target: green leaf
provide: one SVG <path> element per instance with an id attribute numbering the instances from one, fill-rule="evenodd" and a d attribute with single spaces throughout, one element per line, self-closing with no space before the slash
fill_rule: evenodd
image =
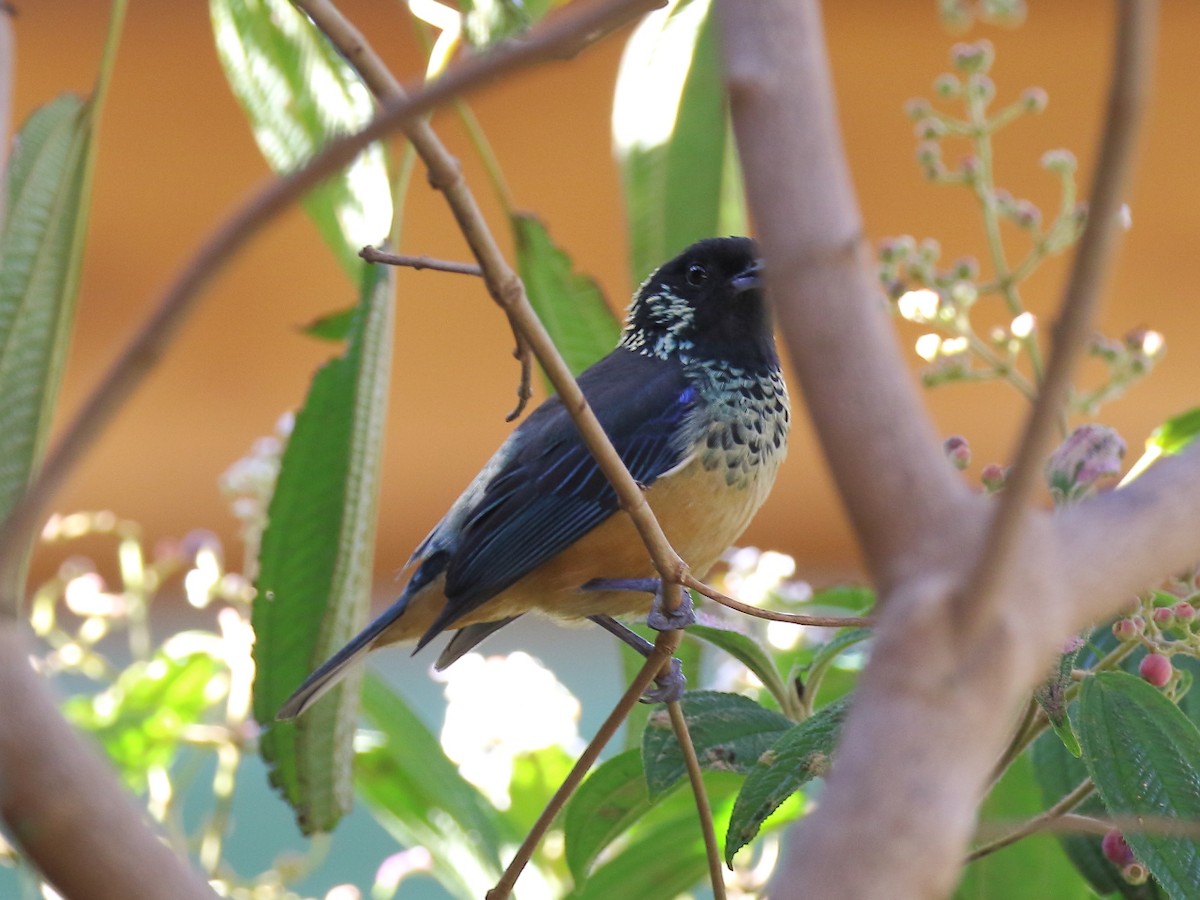
<path id="1" fill-rule="evenodd" d="M 698 760 L 703 769 L 745 774 L 751 771 L 759 758 L 793 725 L 786 717 L 740 695 L 711 691 L 690 691 L 684 694 L 681 704 Z M 662 707 L 652 714 L 644 731 L 642 752 L 649 794 L 654 799 L 671 788 L 686 776 L 686 767 L 666 709 Z"/>
<path id="2" fill-rule="evenodd" d="M 745 634 L 726 628 L 696 624 L 688 627 L 686 635 L 704 640 L 731 655 L 755 674 L 785 711 L 795 707 L 797 699 L 795 692 L 788 687 L 771 657 L 757 641 Z"/>
<path id="3" fill-rule="evenodd" d="M 526 32 L 538 22 L 554 4 L 555 0 L 462 0 L 464 32 L 470 44 L 477 49 L 484 49 L 497 42 Z M 566 0 L 556 0 L 560 4 Z"/>
<path id="4" fill-rule="evenodd" d="M 1102 853 L 1100 836 L 1077 833 L 1065 833 L 1057 836 L 1058 841 L 1069 860 L 1097 894 L 1104 896 L 1117 893 L 1127 900 L 1153 900 L 1164 896 L 1153 880 L 1142 885 L 1131 885 L 1123 879 L 1115 867 Z M 1034 775 L 1040 787 L 1044 807 L 1049 807 L 1078 786 L 1089 774 L 1083 761 L 1070 755 L 1058 737 L 1051 733 L 1044 733 L 1034 742 L 1030 755 Z M 1102 799 L 1093 794 L 1073 810 L 1081 815 L 1104 816 L 1106 812 Z M 1033 869 L 1027 866 L 1026 873 Z"/>
<path id="5" fill-rule="evenodd" d="M 363 127 L 374 113 L 368 88 L 312 23 L 286 0 L 210 0 L 210 12 L 218 55 L 232 90 L 248 115 L 258 147 L 276 173 L 288 173 L 302 166 L 333 138 Z M 348 167 L 310 192 L 303 202 L 321 234 L 352 278 L 358 282 L 365 265 L 357 256 L 360 247 L 382 241 L 389 231 L 392 215 L 390 186 L 383 148 L 375 144 L 357 157 Z"/>
<path id="6" fill-rule="evenodd" d="M 220 659 L 220 641 L 214 634 L 181 633 L 174 636 L 149 662 L 136 662 L 121 672 L 110 687 L 96 696 L 73 696 L 63 706 L 64 715 L 77 726 L 94 734 L 130 789 L 141 792 L 146 789 L 148 771 L 153 768 L 168 769 L 176 758 L 186 730 L 204 721 L 211 707 L 220 702 L 224 692 L 213 695 L 214 680 L 224 669 Z"/>
<path id="7" fill-rule="evenodd" d="M 565 850 L 568 866 L 577 883 L 581 882 L 587 871 L 601 851 L 653 806 L 646 784 L 641 751 L 635 748 L 621 753 L 594 769 L 572 797 L 564 813 Z"/>
<path id="8" fill-rule="evenodd" d="M 1200 821 L 1200 732 L 1161 692 L 1139 678 L 1122 672 L 1105 672 L 1084 681 L 1080 695 L 1078 727 L 1085 760 L 1103 802 L 1114 816 L 1176 819 L 1186 822 Z M 1200 842 L 1190 838 L 1128 829 L 1123 831 L 1126 841 L 1170 896 L 1192 896 L 1200 879 Z"/>
<path id="9" fill-rule="evenodd" d="M 0 236 L 0 517 L 6 514 L 26 486 L 43 448 L 63 368 L 77 295 L 83 236 L 87 217 L 87 189 L 95 121 L 93 103 L 64 95 L 35 111 L 19 132 L 7 174 L 7 213 Z"/>
<path id="10" fill-rule="evenodd" d="M 568 896 L 569 900 L 656 900 L 679 896 L 705 878 L 707 867 L 706 855 L 693 798 L 689 791 L 679 790 L 662 799 L 628 835 L 628 840 L 608 859 L 589 873 L 584 881 L 576 880 L 576 889 Z M 707 772 L 704 779 L 716 827 L 721 828 L 727 820 L 740 779 L 727 773 Z"/>
<path id="11" fill-rule="evenodd" d="M 334 342 L 341 342 L 347 339 L 358 307 L 354 306 L 318 317 L 302 327 L 301 331 L 305 334 L 323 340 Z"/>
<path id="12" fill-rule="evenodd" d="M 728 864 L 735 853 L 758 833 L 764 821 L 789 797 L 813 778 L 823 776 L 826 771 L 849 705 L 846 697 L 818 711 L 807 720 L 790 728 L 759 758 L 749 774 L 736 802 L 726 836 L 725 859 Z"/>
<path id="13" fill-rule="evenodd" d="M 503 872 L 500 855 L 503 844 L 515 844 L 521 836 L 504 832 L 502 820 L 484 796 L 460 775 L 456 766 L 446 757 L 436 738 L 408 705 L 379 679 L 368 674 L 363 683 L 363 711 L 379 736 L 364 735 L 355 758 L 355 785 L 360 796 L 371 807 L 375 817 L 402 845 L 428 848 L 435 873 L 443 884 L 457 887 L 459 896 L 482 897 Z"/>
<path id="14" fill-rule="evenodd" d="M 630 258 L 633 283 L 637 284 L 658 266 L 697 240 L 744 227 L 744 207 L 732 148 L 712 15 L 709 0 L 673 0 L 666 8 L 648 14 L 630 38 L 621 61 L 614 100 L 613 135 L 623 186 L 631 247 Z"/>
<path id="15" fill-rule="evenodd" d="M 1121 484 L 1125 484 L 1134 479 L 1160 457 L 1178 454 L 1188 447 L 1200 433 L 1200 407 L 1196 407 L 1169 419 L 1152 431 L 1145 443 L 1145 452 L 1122 479 Z"/>
<path id="16" fill-rule="evenodd" d="M 1043 833 L 1034 835 L 968 864 L 954 894 L 955 900 L 1008 900 L 1031 895 L 1031 873 L 1036 873 L 1037 896 L 1065 900 L 1087 900 L 1094 896 L 1083 879 L 1063 853 L 1053 835 Z M 1042 809 L 1076 786 L 1083 777 L 1082 764 L 1078 763 L 1081 773 L 1079 778 L 1056 796 L 1043 802 L 1029 754 L 1022 754 L 1005 772 L 999 782 L 988 795 L 980 811 L 981 826 L 995 825 L 1002 834 L 1019 822 L 1038 814 Z"/>
<path id="17" fill-rule="evenodd" d="M 608 306 L 596 282 L 590 277 L 575 272 L 570 258 L 552 242 L 546 229 L 537 218 L 524 214 L 514 214 L 512 220 L 519 271 L 531 303 L 573 373 L 577 375 L 614 348 L 620 334 L 620 323 Z"/>
<path id="18" fill-rule="evenodd" d="M 837 658 L 848 649 L 871 637 L 871 630 L 866 628 L 845 628 L 839 630 L 834 637 L 817 648 L 812 659 L 804 669 L 805 674 L 804 687 L 805 694 L 810 703 L 814 702 L 826 674 Z"/>
<path id="19" fill-rule="evenodd" d="M 356 680 L 352 676 L 293 723 L 273 720 L 280 705 L 310 672 L 364 625 L 370 596 L 378 479 L 393 332 L 392 275 L 390 267 L 372 267 L 365 272 L 362 296 L 345 354 L 326 363 L 317 373 L 284 452 L 263 538 L 253 615 L 256 672 L 254 714 L 265 727 L 260 742 L 261 753 L 271 769 L 271 779 L 296 810 L 301 828 L 306 832 L 329 830 L 351 805 L 350 759 L 357 700 Z"/>

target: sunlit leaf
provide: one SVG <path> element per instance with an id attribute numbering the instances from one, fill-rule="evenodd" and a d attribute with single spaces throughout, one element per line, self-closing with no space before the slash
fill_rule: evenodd
<path id="1" fill-rule="evenodd" d="M 1160 457 L 1178 454 L 1192 444 L 1200 433 L 1200 406 L 1171 418 L 1153 430 L 1146 440 L 1144 453 L 1123 478 L 1121 484 L 1129 483 Z"/>
<path id="2" fill-rule="evenodd" d="M 1080 696 L 1078 729 L 1087 767 L 1107 808 L 1115 816 L 1175 820 L 1192 823 L 1200 820 L 1200 732 L 1161 692 L 1143 680 L 1123 672 L 1103 672 L 1084 680 Z M 1191 896 L 1200 882 L 1200 843 L 1194 838 L 1129 828 L 1122 831 L 1128 845 L 1170 896 Z"/>
<path id="3" fill-rule="evenodd" d="M 301 827 L 307 832 L 329 830 L 351 805 L 350 758 L 357 702 L 357 680 L 352 676 L 293 723 L 273 720 L 281 704 L 309 673 L 354 634 L 365 623 L 371 583 L 378 479 L 393 329 L 392 274 L 390 267 L 372 267 L 365 273 L 362 297 L 344 354 L 326 363 L 317 373 L 285 449 L 261 547 L 259 576 L 253 610 L 256 673 L 254 715 L 264 727 L 259 749 L 271 768 L 271 779 L 296 810 Z"/>
<path id="4" fill-rule="evenodd" d="M 303 165 L 333 138 L 360 128 L 372 117 L 373 105 L 369 92 L 353 70 L 309 20 L 287 0 L 210 0 L 210 12 L 220 61 L 233 90 L 247 114 L 260 150 L 273 170 L 285 174 Z M 345 269 L 357 282 L 365 265 L 357 256 L 360 247 L 380 242 L 388 233 L 392 216 L 390 187 L 383 149 L 376 144 L 363 152 L 345 169 L 311 191 L 304 201 L 307 211 Z"/>
<path id="5" fill-rule="evenodd" d="M 141 791 L 146 788 L 147 773 L 152 768 L 168 769 L 180 749 L 186 731 L 204 720 L 211 707 L 222 699 L 224 691 L 215 679 L 224 668 L 217 654 L 194 649 L 183 653 L 160 651 L 148 662 L 136 662 L 121 672 L 109 688 L 94 696 L 75 696 L 62 705 L 64 713 L 75 725 L 94 734 L 130 789 Z M 215 636 L 205 636 L 215 644 Z"/>
<path id="6" fill-rule="evenodd" d="M 653 806 L 647 789 L 640 749 L 630 749 L 610 759 L 592 771 L 570 800 L 564 815 L 567 863 L 576 881 L 580 881 L 601 851 Z"/>
<path id="7" fill-rule="evenodd" d="M 767 652 L 757 641 L 740 632 L 729 629 L 696 624 L 688 627 L 686 634 L 705 641 L 733 656 L 755 674 L 783 709 L 788 709 L 793 699 L 788 696 L 789 690 L 777 668 Z"/>
<path id="8" fill-rule="evenodd" d="M 496 42 L 525 32 L 539 21 L 553 5 L 560 4 L 566 0 L 463 0 L 462 6 L 464 13 L 464 31 L 471 45 L 478 48 L 485 48 Z"/>
<path id="9" fill-rule="evenodd" d="M 632 282 L 636 284 L 664 262 L 700 238 L 745 230 L 745 218 L 721 78 L 715 31 L 709 0 L 676 0 L 646 16 L 628 41 L 618 74 L 612 124 L 614 143 L 622 178 L 629 233 Z"/>
<path id="10" fill-rule="evenodd" d="M 501 875 L 501 843 L 516 843 L 520 835 L 504 831 L 502 819 L 479 790 L 465 780 L 447 757 L 435 737 L 404 701 L 375 676 L 368 676 L 363 681 L 363 711 L 378 735 L 364 735 L 355 762 L 355 786 L 380 823 L 404 846 L 428 848 L 433 868 L 441 883 L 457 887 L 460 896 L 482 897 Z"/>

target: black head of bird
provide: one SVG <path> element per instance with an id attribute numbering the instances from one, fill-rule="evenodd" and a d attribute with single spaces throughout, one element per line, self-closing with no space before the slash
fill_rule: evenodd
<path id="1" fill-rule="evenodd" d="M 754 242 L 745 237 L 701 240 L 656 270 L 636 292 L 618 347 L 579 376 L 579 385 L 633 478 L 638 481 L 673 547 L 701 578 L 740 535 L 767 496 L 786 451 L 790 409 L 773 341 Z M 649 611 L 652 600 L 628 585 L 644 585 L 656 575 L 649 554 L 560 401 L 555 396 L 542 403 L 506 440 L 410 558 L 411 577 L 397 601 L 313 673 L 279 711 L 282 719 L 300 714 L 371 648 L 415 639 L 418 649 L 444 630 L 455 632 L 436 665 L 448 665 L 492 632 L 531 610 L 566 619 L 590 618 L 611 623 L 610 616 Z"/>

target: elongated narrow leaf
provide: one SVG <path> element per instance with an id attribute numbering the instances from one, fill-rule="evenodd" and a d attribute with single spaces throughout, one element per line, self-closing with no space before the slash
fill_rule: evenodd
<path id="1" fill-rule="evenodd" d="M 379 736 L 364 736 L 363 746 L 356 755 L 355 784 L 360 795 L 372 808 L 376 818 L 402 845 L 429 849 L 434 869 L 441 883 L 458 887 L 460 896 L 482 897 L 502 872 L 500 857 L 502 843 L 516 843 L 520 836 L 505 833 L 499 815 L 481 793 L 460 775 L 456 766 L 448 760 L 435 737 L 408 705 L 377 678 L 368 674 L 363 683 L 363 710 Z"/>
<path id="2" fill-rule="evenodd" d="M 517 214 L 512 217 L 519 271 L 531 303 L 573 373 L 577 375 L 615 347 L 620 331 L 619 323 L 593 278 L 576 272 L 569 257 L 553 243 L 544 225 L 532 215 Z M 546 380 L 548 391 L 553 389 Z"/>
<path id="3" fill-rule="evenodd" d="M 809 703 L 813 704 L 827 672 L 841 654 L 870 637 L 870 628 L 846 628 L 840 630 L 833 638 L 817 648 L 805 671 L 805 683 L 804 688 L 806 697 L 810 698 Z"/>
<path id="4" fill-rule="evenodd" d="M 763 822 L 790 796 L 812 779 L 823 775 L 827 770 L 848 706 L 848 701 L 844 698 L 821 709 L 808 719 L 787 731 L 761 756 L 748 776 L 735 805 L 726 837 L 725 857 L 728 864 L 736 852 L 758 833 Z"/>
<path id="5" fill-rule="evenodd" d="M 1107 808 L 1114 816 L 1177 820 L 1189 823 L 1200 822 L 1200 733 L 1175 705 L 1142 679 L 1122 672 L 1105 672 L 1086 679 L 1081 690 L 1078 728 L 1086 765 Z M 1200 842 L 1193 838 L 1128 829 L 1122 833 L 1133 851 L 1171 897 L 1193 896 L 1200 881 Z"/>
<path id="6" fill-rule="evenodd" d="M 350 758 L 357 703 L 357 682 L 350 678 L 295 722 L 274 722 L 276 710 L 303 679 L 365 623 L 371 583 L 378 478 L 392 339 L 392 276 L 389 267 L 373 267 L 366 272 L 362 298 L 345 354 L 326 363 L 316 374 L 285 451 L 262 542 L 259 577 L 253 611 L 256 673 L 254 713 L 265 729 L 260 742 L 262 755 L 271 768 L 271 779 L 294 807 L 305 832 L 329 830 L 351 805 Z"/>
<path id="7" fill-rule="evenodd" d="M 698 239 L 744 228 L 740 183 L 730 138 L 710 0 L 673 0 L 665 8 L 648 14 L 628 42 L 619 71 L 613 110 L 613 137 L 621 172 L 628 225 L 632 281 L 636 285 L 656 267 Z"/>
<path id="8" fill-rule="evenodd" d="M 1070 753 L 1077 758 L 1081 752 L 1078 740 L 1069 717 L 1065 698 L 1067 689 L 1072 685 L 1072 675 L 1081 650 L 1085 645 L 1085 638 L 1080 638 L 1060 656 L 1057 668 L 1044 682 L 1035 689 L 1034 697 L 1046 715 L 1052 727 Z"/>
<path id="9" fill-rule="evenodd" d="M 218 54 L 230 85 L 247 114 L 260 150 L 273 170 L 285 174 L 304 164 L 332 138 L 359 128 L 370 119 L 374 108 L 367 88 L 310 21 L 287 0 L 210 0 L 210 11 Z M 366 265 L 356 255 L 363 245 L 379 243 L 388 232 L 392 216 L 390 186 L 383 150 L 378 144 L 361 153 L 349 167 L 313 190 L 305 200 L 306 209 L 346 270 L 357 281 Z"/>
<path id="10" fill-rule="evenodd" d="M 746 635 L 730 629 L 701 625 L 688 626 L 686 634 L 703 640 L 723 650 L 739 661 L 758 677 L 783 709 L 789 709 L 796 699 L 785 683 L 778 669 L 768 654 L 758 642 Z"/>
<path id="11" fill-rule="evenodd" d="M 690 691 L 685 694 L 681 703 L 695 750 L 702 769 L 735 772 L 745 774 L 752 770 L 758 760 L 793 725 L 787 718 L 740 695 L 713 691 Z M 667 712 L 663 708 L 653 714 L 647 724 L 643 738 L 643 758 L 650 797 L 655 798 L 671 788 L 686 776 L 686 767 Z"/>

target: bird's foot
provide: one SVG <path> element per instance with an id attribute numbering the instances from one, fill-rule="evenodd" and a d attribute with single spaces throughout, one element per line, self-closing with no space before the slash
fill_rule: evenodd
<path id="1" fill-rule="evenodd" d="M 596 591 L 605 590 L 653 593 L 652 607 L 646 621 L 649 627 L 657 631 L 665 631 L 685 628 L 697 622 L 690 590 L 682 589 L 682 604 L 673 612 L 666 608 L 662 583 L 659 579 L 652 578 L 636 579 L 610 579 L 596 578 L 583 585 L 582 589 L 586 591 Z"/>
<path id="2" fill-rule="evenodd" d="M 655 679 L 656 687 L 646 690 L 641 699 L 644 703 L 673 702 L 681 699 L 686 689 L 686 680 L 679 660 L 671 658 L 668 673 L 658 675 Z M 592 615 L 590 619 L 617 637 L 644 657 L 648 657 L 654 648 L 653 644 L 607 615 Z"/>

